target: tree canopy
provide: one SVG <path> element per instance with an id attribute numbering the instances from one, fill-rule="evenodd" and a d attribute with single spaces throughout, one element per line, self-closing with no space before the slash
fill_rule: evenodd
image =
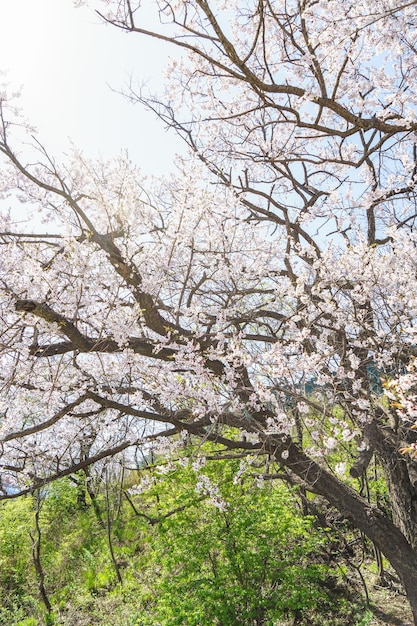
<path id="1" fill-rule="evenodd" d="M 218 455 L 242 455 L 247 465 L 266 455 L 304 487 L 323 496 L 379 547 L 401 577 L 417 621 L 417 475 L 414 457 L 403 453 L 415 440 L 414 420 L 398 412 L 383 393 L 383 381 L 403 375 L 416 353 L 416 287 L 417 77 L 415 1 L 367 0 L 361 3 L 312 0 L 168 0 L 153 2 L 161 27 L 146 26 L 139 1 L 103 2 L 102 19 L 136 36 L 149 36 L 181 51 L 167 67 L 166 92 L 155 96 L 131 86 L 128 96 L 151 109 L 188 144 L 188 155 L 179 161 L 177 174 L 150 181 L 123 155 L 110 163 L 91 162 L 75 151 L 65 164 L 57 163 L 37 139 L 21 151 L 24 122 L 5 93 L 1 99 L 0 150 L 6 163 L 0 174 L 1 196 L 29 204 L 46 226 L 22 233 L 10 212 L 2 216 L 1 237 L 1 498 L 8 498 L 40 488 L 56 478 L 114 457 L 132 465 L 136 451 L 154 449 L 171 455 L 191 437 L 215 443 Z M 383 469 L 389 490 L 392 515 L 369 503 L 352 488 L 352 478 L 361 476 L 374 455 Z M 202 471 L 202 489 L 221 507 L 217 491 Z M 344 450 L 346 465 L 333 452 Z"/>

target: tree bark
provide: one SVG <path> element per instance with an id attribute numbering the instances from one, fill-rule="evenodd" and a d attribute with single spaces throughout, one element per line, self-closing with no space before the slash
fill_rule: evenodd
<path id="1" fill-rule="evenodd" d="M 285 462 L 286 466 L 305 482 L 309 490 L 322 496 L 332 505 L 336 507 L 344 517 L 351 520 L 381 551 L 395 570 L 402 583 L 412 610 L 414 621 L 414 626 L 417 626 L 417 551 L 402 530 L 396 523 L 390 520 L 385 513 L 365 500 L 352 489 L 340 481 L 310 458 L 305 455 L 295 444 L 291 443 L 288 449 L 288 457 Z M 273 453 L 279 463 L 281 461 L 282 443 L 280 441 Z"/>
<path id="2" fill-rule="evenodd" d="M 38 579 L 38 586 L 42 601 L 44 604 L 48 614 L 51 612 L 52 608 L 45 586 L 45 576 L 41 559 L 41 530 L 39 522 L 40 506 L 40 497 L 38 492 L 35 497 L 36 498 L 35 521 L 35 534 L 29 533 L 32 541 L 32 556 L 34 565 Z"/>

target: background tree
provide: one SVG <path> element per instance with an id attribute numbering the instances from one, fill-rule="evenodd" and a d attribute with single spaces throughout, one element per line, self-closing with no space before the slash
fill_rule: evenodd
<path id="1" fill-rule="evenodd" d="M 130 91 L 130 97 L 145 103 L 182 136 L 191 148 L 176 177 L 144 184 L 138 171 L 123 157 L 110 164 L 90 163 L 77 154 L 61 167 L 37 143 L 37 158 L 19 156 L 14 146 L 20 127 L 5 96 L 2 100 L 1 151 L 10 166 L 2 171 L 2 191 L 34 204 L 45 220 L 57 226 L 54 233 L 21 233 L 5 215 L 2 230 L 2 461 L 4 498 L 36 489 L 54 479 L 123 452 L 128 459 L 137 446 L 175 447 L 188 435 L 215 442 L 220 449 L 268 456 L 311 491 L 322 495 L 369 537 L 393 565 L 402 580 L 417 623 L 416 472 L 414 459 L 399 452 L 415 440 L 414 430 L 382 397 L 382 379 L 399 374 L 415 352 L 416 288 L 416 98 L 415 1 L 393 6 L 388 0 L 368 0 L 364 3 L 249 1 L 222 2 L 199 0 L 154 2 L 162 27 L 157 31 L 145 27 L 139 2 L 105 2 L 104 19 L 129 32 L 157 38 L 182 49 L 183 55 L 168 67 L 167 93 L 159 99 Z M 385 472 L 392 516 L 359 496 L 332 452 L 339 446 L 355 449 L 350 475 L 360 477 L 374 454 Z M 208 488 L 216 504 L 215 486 Z"/>

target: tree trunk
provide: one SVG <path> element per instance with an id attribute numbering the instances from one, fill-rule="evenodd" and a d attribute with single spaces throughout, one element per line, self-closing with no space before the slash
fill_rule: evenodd
<path id="1" fill-rule="evenodd" d="M 36 493 L 35 498 L 36 498 L 35 521 L 35 535 L 30 534 L 32 542 L 32 556 L 34 565 L 38 579 L 38 585 L 40 594 L 48 614 L 51 612 L 52 608 L 45 586 L 45 576 L 41 559 L 41 530 L 39 522 L 40 506 L 40 498 L 39 493 Z"/>
<path id="2" fill-rule="evenodd" d="M 414 626 L 417 626 L 417 552 L 399 527 L 385 515 L 383 511 L 372 505 L 350 488 L 303 453 L 295 444 L 291 443 L 288 449 L 288 457 L 285 462 L 286 466 L 305 482 L 309 490 L 322 496 L 343 515 L 350 520 L 380 549 L 397 573 L 404 587 L 414 618 Z M 282 442 L 279 443 L 273 452 L 278 461 L 282 463 Z"/>
<path id="3" fill-rule="evenodd" d="M 400 455 L 395 447 L 386 442 L 382 445 L 378 445 L 377 453 L 382 465 L 389 494 L 393 521 L 395 525 L 402 533 L 415 550 L 417 547 L 417 494 L 409 474 L 407 460 L 404 456 Z"/>

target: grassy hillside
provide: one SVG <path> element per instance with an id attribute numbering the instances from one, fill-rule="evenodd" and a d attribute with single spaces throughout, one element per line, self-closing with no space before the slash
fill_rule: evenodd
<path id="1" fill-rule="evenodd" d="M 163 471 L 142 469 L 139 480 L 136 471 L 118 480 L 114 476 L 93 481 L 82 474 L 56 483 L 45 492 L 23 499 L 2 503 L 0 507 L 0 584 L 3 601 L 0 610 L 0 624 L 15 626 L 59 625 L 72 626 L 270 626 L 299 624 L 347 626 L 383 623 L 407 623 L 407 610 L 400 595 L 395 596 L 397 604 L 392 607 L 393 592 L 377 581 L 377 565 L 372 559 L 372 547 L 363 542 L 359 534 L 317 503 L 300 498 L 300 493 L 280 481 L 264 481 L 260 487 L 258 477 L 248 475 L 236 480 L 236 463 L 225 461 L 209 464 L 197 473 L 186 459 L 181 466 Z M 366 605 L 367 591 L 371 601 L 377 599 L 378 606 Z M 390 584 L 397 590 L 395 579 Z"/>

